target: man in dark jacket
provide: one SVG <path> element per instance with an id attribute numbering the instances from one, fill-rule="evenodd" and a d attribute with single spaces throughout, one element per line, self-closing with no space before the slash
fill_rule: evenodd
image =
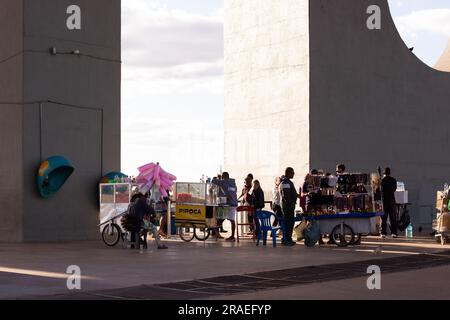
<path id="1" fill-rule="evenodd" d="M 142 193 L 137 193 L 132 197 L 130 206 L 129 207 L 129 215 L 132 220 L 134 220 L 136 229 L 131 231 L 131 242 L 133 243 L 130 247 L 138 249 L 141 247 L 136 243 L 137 241 L 136 237 L 140 238 L 139 239 L 139 244 L 141 241 L 140 236 L 140 232 L 142 228 L 145 224 L 143 222 L 144 218 L 147 217 L 149 222 L 150 229 L 144 228 L 144 239 L 142 243 L 145 249 L 147 248 L 147 232 L 150 231 L 153 233 L 158 249 L 167 249 L 167 247 L 161 243 L 157 228 L 154 224 L 155 222 L 154 218 L 155 216 L 155 212 L 153 208 L 148 204 L 147 199 Z"/>
<path id="2" fill-rule="evenodd" d="M 298 194 L 294 185 L 291 179 L 293 179 L 295 175 L 294 168 L 288 167 L 285 171 L 285 175 L 281 182 L 280 186 L 280 190 L 282 201 L 282 208 L 285 227 L 283 238 L 283 245 L 288 246 L 296 245 L 292 240 L 292 235 L 295 221 L 294 220 L 296 201 L 297 203 Z"/>
<path id="3" fill-rule="evenodd" d="M 236 227 L 235 218 L 236 220 L 236 213 L 238 205 L 237 188 L 235 180 L 230 178 L 229 172 L 224 172 L 222 175 L 222 179 L 220 184 L 225 194 L 227 199 L 228 211 L 228 220 L 230 221 L 232 229 L 231 231 L 232 233 L 230 237 L 225 240 L 227 241 L 236 241 L 234 236 Z"/>
<path id="4" fill-rule="evenodd" d="M 391 175 L 391 168 L 385 168 L 384 175 L 381 184 L 383 201 L 384 213 L 385 213 L 382 219 L 382 224 L 381 237 L 385 238 L 387 234 L 387 220 L 389 216 L 391 233 L 393 238 L 397 238 L 397 211 L 395 197 L 395 192 L 397 188 L 397 181 Z"/>

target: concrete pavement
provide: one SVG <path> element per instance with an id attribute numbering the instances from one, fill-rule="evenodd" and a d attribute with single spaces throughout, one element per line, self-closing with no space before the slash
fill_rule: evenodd
<path id="1" fill-rule="evenodd" d="M 150 285 L 229 275 L 242 275 L 251 273 L 309 266 L 328 265 L 381 258 L 416 255 L 421 253 L 434 254 L 446 249 L 431 239 L 417 239 L 410 241 L 403 239 L 380 240 L 375 238 L 367 238 L 360 246 L 349 248 L 338 248 L 334 246 L 317 246 L 313 248 L 306 248 L 302 243 L 292 247 L 256 247 L 252 241 L 245 241 L 240 244 L 210 241 L 206 245 L 198 242 L 185 243 L 175 239 L 167 241 L 169 250 L 157 250 L 151 240 L 148 250 L 135 250 L 125 249 L 119 245 L 114 248 L 107 248 L 101 241 L 51 244 L 0 244 L 0 299 L 9 299 L 69 293 L 66 284 L 67 276 L 66 271 L 68 266 L 77 265 L 82 269 L 82 291 L 114 289 L 143 285 Z M 279 289 L 286 294 L 278 294 L 287 298 L 303 297 L 295 293 L 295 287 Z M 347 297 L 356 299 L 359 294 L 357 290 L 348 292 Z M 231 298 L 250 298 L 246 295 L 236 295 Z M 268 291 L 266 295 L 269 299 L 276 298 Z M 426 273 L 428 269 L 420 271 L 422 276 Z M 318 283 L 317 289 L 325 288 Z M 432 275 L 435 268 L 429 271 Z M 350 282 L 363 280 L 353 279 Z M 442 272 L 448 272 L 444 267 Z M 381 253 L 377 253 L 381 247 Z"/>

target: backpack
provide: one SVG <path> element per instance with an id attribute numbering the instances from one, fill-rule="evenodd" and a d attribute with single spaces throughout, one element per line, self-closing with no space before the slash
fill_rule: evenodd
<path id="1" fill-rule="evenodd" d="M 397 221 L 397 226 L 398 230 L 403 231 L 405 231 L 408 226 L 410 225 L 411 221 L 411 220 L 408 209 L 407 211 L 406 209 L 402 214 L 398 222 Z"/>
<path id="2" fill-rule="evenodd" d="M 305 231 L 305 242 L 304 242 L 307 247 L 313 247 L 318 242 L 320 238 L 320 234 L 319 221 L 312 219 Z"/>

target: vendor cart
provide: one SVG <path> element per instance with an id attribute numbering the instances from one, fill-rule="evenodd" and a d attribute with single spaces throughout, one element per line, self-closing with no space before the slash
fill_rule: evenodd
<path id="1" fill-rule="evenodd" d="M 366 212 L 364 213 L 340 213 L 325 215 L 304 215 L 296 219 L 300 222 L 304 217 L 306 221 L 310 221 L 314 220 L 318 221 L 319 225 L 320 234 L 329 234 L 331 242 L 338 246 L 345 247 L 345 246 L 359 244 L 361 240 L 361 235 L 379 234 L 380 217 L 385 214 L 381 212 Z"/>
<path id="2" fill-rule="evenodd" d="M 127 211 L 133 192 L 137 191 L 137 186 L 133 184 L 127 183 L 101 183 L 99 187 L 99 195 L 100 213 L 99 217 L 100 223 L 102 223 L 126 211 Z"/>
<path id="3" fill-rule="evenodd" d="M 448 188 L 446 190 L 437 192 L 437 202 L 436 200 L 437 218 L 433 222 L 433 228 L 435 231 L 435 237 L 437 242 L 444 245 L 450 242 L 450 211 L 448 205 L 450 201 L 449 191 Z"/>
<path id="4" fill-rule="evenodd" d="M 381 218 L 384 214 L 379 189 L 381 180 L 379 174 L 347 173 L 336 177 L 330 176 L 314 175 L 310 176 L 309 181 L 308 207 L 306 212 L 296 216 L 298 221 L 304 220 L 309 221 L 316 220 L 319 225 L 320 234 L 325 235 L 329 235 L 331 242 L 339 246 L 345 246 L 359 244 L 363 235 L 371 235 L 379 234 L 379 230 L 381 223 Z"/>
<path id="5" fill-rule="evenodd" d="M 121 217 L 126 213 L 133 193 L 137 187 L 135 185 L 128 183 L 101 183 L 99 187 L 99 200 L 100 210 L 99 219 L 100 223 L 99 225 L 103 241 L 108 246 L 114 246 L 122 239 L 126 244 L 128 237 L 128 232 L 122 226 L 120 222 Z"/>
<path id="6" fill-rule="evenodd" d="M 176 208 L 175 211 L 175 221 L 178 232 L 181 239 L 187 242 L 191 241 L 195 238 L 200 241 L 206 241 L 209 237 L 212 230 L 217 230 L 219 227 L 217 223 L 217 215 L 220 214 L 221 208 L 226 207 L 226 198 L 219 197 L 219 186 L 213 183 L 199 183 L 177 182 L 175 189 Z"/>
<path id="7" fill-rule="evenodd" d="M 124 245 L 130 244 L 130 232 L 124 228 L 121 222 L 121 218 L 128 212 L 128 208 L 133 194 L 138 193 L 138 187 L 136 184 L 126 183 L 101 183 L 99 187 L 99 200 L 100 204 L 99 225 L 103 241 L 108 246 L 115 246 L 121 239 L 124 243 Z M 151 202 L 156 214 L 155 221 L 155 225 L 159 227 L 159 221 L 162 214 L 167 211 L 167 208 L 161 206 L 159 202 Z"/>

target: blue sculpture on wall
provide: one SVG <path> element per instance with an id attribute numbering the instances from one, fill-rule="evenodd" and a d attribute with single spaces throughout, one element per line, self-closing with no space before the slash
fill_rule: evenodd
<path id="1" fill-rule="evenodd" d="M 65 158 L 61 156 L 54 156 L 44 161 L 40 166 L 37 179 L 38 187 L 40 194 L 44 198 L 49 198 L 58 192 L 72 174 L 74 172 L 74 168 L 69 161 Z"/>

